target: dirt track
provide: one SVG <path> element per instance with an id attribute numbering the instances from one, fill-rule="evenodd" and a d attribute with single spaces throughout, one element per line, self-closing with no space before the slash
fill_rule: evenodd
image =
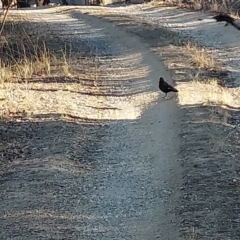
<path id="1" fill-rule="evenodd" d="M 38 27 L 37 34 L 48 33 L 49 46 L 57 48 L 66 41 L 70 40 L 75 57 L 94 55 L 93 67 L 97 65 L 97 74 L 94 74 L 94 81 L 80 77 L 80 87 L 74 92 L 73 86 L 60 82 L 58 90 L 51 91 L 57 80 L 41 84 L 32 83 L 28 89 L 28 94 L 34 94 L 36 104 L 47 96 L 53 99 L 44 109 L 34 108 L 32 118 L 17 122 L 3 122 L 1 126 L 4 144 L 0 146 L 3 160 L 12 159 L 1 165 L 1 238 L 27 236 L 23 239 L 43 238 L 52 239 L 152 239 L 179 239 L 179 229 L 183 239 L 238 239 L 240 235 L 238 226 L 239 192 L 239 164 L 237 160 L 239 153 L 239 128 L 235 128 L 239 122 L 239 70 L 239 50 L 238 31 L 230 26 L 225 28 L 221 23 L 209 23 L 195 19 L 208 16 L 199 13 L 146 5 L 131 6 L 93 7 L 68 7 L 40 10 L 32 10 L 31 17 L 45 18 L 45 23 L 31 24 L 32 28 Z M 220 65 L 216 69 L 196 67 L 186 53 L 186 45 L 182 44 L 182 39 L 190 38 L 202 44 L 204 51 L 210 52 Z M 164 76 L 171 82 L 168 72 L 156 56 L 160 56 L 180 90 L 178 97 L 179 109 L 173 100 L 164 101 L 157 89 L 157 82 L 160 74 Z M 192 80 L 197 75 L 200 83 L 215 76 L 221 84 L 232 88 L 225 88 L 218 99 L 215 91 L 206 87 L 201 93 Z M 56 116 L 68 113 L 76 117 L 74 124 L 66 120 L 56 120 Z M 52 109 L 52 102 L 57 104 L 56 109 Z M 213 96 L 209 101 L 206 92 Z M 230 107 L 226 108 L 225 102 L 230 103 Z M 82 62 L 76 61 L 80 68 Z"/>
<path id="2" fill-rule="evenodd" d="M 61 13 L 55 14 L 39 11 L 27 12 L 31 18 L 39 17 L 48 22 L 48 30 L 53 34 L 60 35 L 67 40 L 75 30 L 71 40 L 77 55 L 77 47 L 80 42 L 85 44 L 94 54 L 98 54 L 99 60 L 105 68 L 104 83 L 110 88 L 105 96 L 105 101 L 111 106 L 117 106 L 117 110 L 94 111 L 90 114 L 85 112 L 86 107 L 79 105 L 79 117 L 87 119 L 84 123 L 80 120 L 75 123 L 46 119 L 36 122 L 10 123 L 13 134 L 11 138 L 7 137 L 7 141 L 12 144 L 20 144 L 20 149 L 24 149 L 21 158 L 13 158 L 11 164 L 6 164 L 1 176 L 0 229 L 0 239 L 129 239 L 144 240 L 149 239 L 174 240 L 180 238 L 174 209 L 180 184 L 180 175 L 181 171 L 176 160 L 179 152 L 180 113 L 178 108 L 173 100 L 163 100 L 158 90 L 158 80 L 160 75 L 172 84 L 171 78 L 159 60 L 137 37 L 115 27 L 109 23 L 76 13 L 73 18 Z M 32 144 L 28 149 L 24 148 L 24 142 Z M 77 96 L 74 100 L 80 102 L 81 96 Z M 47 26 L 39 26 L 39 32 Z M 88 96 L 84 96 L 85 100 L 90 103 Z M 6 133 L 9 125 L 5 124 Z"/>

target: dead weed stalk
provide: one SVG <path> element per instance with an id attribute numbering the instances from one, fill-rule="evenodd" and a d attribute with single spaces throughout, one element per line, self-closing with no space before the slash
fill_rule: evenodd
<path id="1" fill-rule="evenodd" d="M 5 58 L 0 59 L 0 66 L 1 70 L 0 75 L 0 83 L 11 81 L 16 81 L 24 79 L 30 79 L 36 76 L 42 76 L 40 75 L 50 76 L 57 73 L 63 73 L 66 75 L 70 75 L 71 69 L 69 66 L 69 60 L 67 57 L 66 51 L 62 49 L 62 56 L 60 57 L 53 54 L 48 50 L 44 42 L 40 43 L 38 42 L 35 44 L 29 40 L 27 45 L 22 43 L 14 45 L 14 49 L 7 41 L 4 46 L 7 52 Z"/>

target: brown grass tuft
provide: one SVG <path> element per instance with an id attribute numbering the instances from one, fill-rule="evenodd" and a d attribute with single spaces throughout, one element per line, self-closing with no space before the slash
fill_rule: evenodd
<path id="1" fill-rule="evenodd" d="M 201 49 L 194 44 L 190 42 L 188 42 L 188 43 L 186 46 L 186 50 L 189 55 L 191 58 L 190 63 L 197 67 L 207 69 L 212 69 L 216 67 L 216 63 L 213 57 L 213 54 L 208 52 L 204 49 L 203 48 Z"/>
<path id="2" fill-rule="evenodd" d="M 47 49 L 46 44 L 43 42 L 36 45 L 32 44 L 26 46 L 22 44 L 21 45 L 15 44 L 14 50 L 10 44 L 5 44 L 5 48 L 7 51 L 6 58 L 1 59 L 0 62 L 1 71 L 0 76 L 0 82 L 3 83 L 9 81 L 16 81 L 24 79 L 29 79 L 41 75 L 45 75 L 50 76 L 57 72 L 65 73 L 66 75 L 70 75 L 70 68 L 66 57 L 66 53 L 62 50 L 62 56 L 55 56 Z"/>
<path id="3" fill-rule="evenodd" d="M 0 44 L 1 53 L 0 66 L 0 117 L 8 117 L 13 114 L 30 116 L 32 114 L 53 112 L 57 112 L 61 104 L 58 103 L 56 99 L 62 99 L 58 96 L 62 90 L 75 89 L 80 89 L 79 82 L 72 80 L 68 83 L 69 77 L 74 77 L 74 71 L 70 65 L 70 58 L 65 47 L 59 53 L 55 53 L 48 48 L 44 40 L 41 41 L 36 38 L 31 39 L 30 35 L 24 32 L 24 36 L 14 36 L 14 32 L 11 27 L 15 28 L 14 22 L 10 22 L 10 34 L 3 38 Z M 69 104 L 70 95 L 65 104 Z"/>
<path id="4" fill-rule="evenodd" d="M 179 103 L 182 105 L 195 105 L 199 104 L 208 105 L 218 105 L 223 106 L 240 107 L 238 96 L 239 92 L 239 89 L 232 89 L 225 87 L 223 87 L 218 84 L 218 80 L 213 78 L 214 79 L 208 79 L 204 81 L 201 81 L 197 79 L 192 80 L 192 81 L 185 83 L 179 83 L 178 87 L 179 91 L 178 98 L 179 96 Z"/>

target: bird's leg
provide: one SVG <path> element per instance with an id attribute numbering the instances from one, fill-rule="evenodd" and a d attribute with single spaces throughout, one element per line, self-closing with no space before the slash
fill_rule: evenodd
<path id="1" fill-rule="evenodd" d="M 167 93 L 164 94 L 166 95 L 161 98 L 166 98 L 167 94 Z"/>

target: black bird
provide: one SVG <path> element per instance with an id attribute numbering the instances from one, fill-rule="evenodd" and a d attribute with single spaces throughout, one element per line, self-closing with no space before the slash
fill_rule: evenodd
<path id="1" fill-rule="evenodd" d="M 159 89 L 166 94 L 165 95 L 163 98 L 167 98 L 166 97 L 169 92 L 178 92 L 178 90 L 172 86 L 170 85 L 166 82 L 164 80 L 162 77 L 160 77 L 159 82 Z"/>
<path id="2" fill-rule="evenodd" d="M 213 17 L 213 19 L 214 19 L 218 22 L 226 22 L 225 26 L 229 26 L 227 25 L 230 24 L 237 29 L 240 30 L 240 26 L 239 26 L 235 23 L 235 19 L 230 16 L 226 14 L 220 14 Z"/>

